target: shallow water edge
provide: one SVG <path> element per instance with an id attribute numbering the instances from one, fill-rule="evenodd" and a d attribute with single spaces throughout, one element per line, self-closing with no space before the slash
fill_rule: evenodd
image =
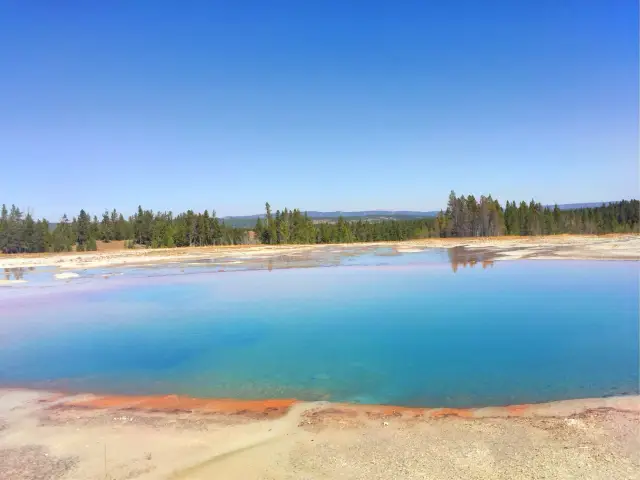
<path id="1" fill-rule="evenodd" d="M 572 399 L 538 403 L 467 408 L 454 408 L 433 406 L 413 407 L 386 405 L 318 401 L 314 402 L 300 401 L 293 399 L 261 399 L 249 400 L 222 398 L 200 398 L 177 395 L 101 395 L 90 393 L 76 393 L 17 388 L 0 388 L 0 399 L 5 395 L 16 394 L 25 398 L 38 397 L 38 403 L 55 410 L 100 410 L 163 413 L 169 414 L 184 413 L 210 414 L 236 416 L 257 419 L 273 419 L 285 415 L 295 406 L 307 409 L 321 409 L 335 416 L 344 415 L 348 416 L 354 413 L 364 414 L 371 418 L 395 417 L 430 418 L 456 417 L 470 419 L 505 417 L 566 417 L 597 409 L 611 409 L 625 411 L 640 412 L 640 395 L 626 395 L 596 398 Z"/>

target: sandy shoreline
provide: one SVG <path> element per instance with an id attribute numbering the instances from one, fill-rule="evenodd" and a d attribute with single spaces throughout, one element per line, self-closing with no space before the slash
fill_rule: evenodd
<path id="1" fill-rule="evenodd" d="M 560 400 L 547 402 L 494 406 L 456 408 L 432 406 L 414 407 L 380 404 L 365 404 L 323 401 L 306 401 L 289 398 L 244 399 L 226 398 L 193 397 L 185 395 L 168 394 L 152 395 L 127 395 L 65 392 L 16 387 L 0 388 L 0 395 L 14 395 L 27 397 L 40 394 L 40 403 L 47 404 L 56 409 L 100 410 L 105 409 L 127 411 L 166 413 L 191 413 L 229 415 L 251 418 L 278 418 L 287 414 L 294 406 L 300 406 L 304 409 L 313 408 L 320 405 L 333 411 L 357 412 L 376 417 L 438 418 L 451 416 L 465 418 L 517 417 L 542 416 L 567 416 L 580 413 L 590 409 L 606 408 L 640 411 L 640 395 L 628 395 Z"/>
<path id="2" fill-rule="evenodd" d="M 233 258 L 236 264 L 262 259 L 268 259 L 282 256 L 315 253 L 335 254 L 346 249 L 351 250 L 365 249 L 380 246 L 394 249 L 399 253 L 412 253 L 431 248 L 448 248 L 461 247 L 470 252 L 482 252 L 490 255 L 495 260 L 532 259 L 633 260 L 640 261 L 640 235 L 627 234 L 598 236 L 584 235 L 566 235 L 531 237 L 505 237 L 446 239 L 428 239 L 397 242 L 309 245 L 288 245 L 276 246 L 254 245 L 176 248 L 172 249 L 143 249 L 97 252 L 0 255 L 0 268 L 56 267 L 62 270 L 110 267 L 151 266 L 172 263 L 187 263 L 200 260 Z"/>
<path id="3" fill-rule="evenodd" d="M 571 400 L 532 405 L 467 409 L 424 409 L 369 405 L 350 405 L 321 402 L 297 402 L 293 400 L 241 401 L 226 399 L 198 399 L 174 396 L 138 397 L 75 395 L 16 389 L 0 390 L 0 473 L 3 478 L 119 479 L 200 478 L 250 479 L 413 478 L 447 479 L 456 478 L 638 478 L 640 443 L 640 396 Z"/>

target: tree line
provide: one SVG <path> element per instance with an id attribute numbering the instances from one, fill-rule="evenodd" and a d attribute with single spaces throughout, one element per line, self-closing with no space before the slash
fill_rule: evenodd
<path id="1" fill-rule="evenodd" d="M 437 215 L 438 229 L 442 237 L 467 237 L 513 235 L 527 236 L 531 235 L 578 234 L 639 233 L 640 202 L 635 200 L 615 202 L 593 208 L 582 208 L 562 210 L 556 204 L 552 209 L 534 201 L 524 202 L 507 201 L 504 208 L 490 196 L 481 196 L 478 201 L 473 195 L 456 197 L 455 192 L 451 191 L 446 210 Z"/>
<path id="2" fill-rule="evenodd" d="M 472 195 L 456 197 L 455 193 L 451 192 L 446 209 L 434 217 L 413 219 L 368 221 L 360 219 L 350 221 L 340 216 L 336 222 L 317 223 L 298 210 L 271 211 L 270 205 L 266 203 L 264 219 L 257 219 L 255 230 L 258 240 L 265 244 L 282 244 L 337 243 L 395 241 L 425 238 L 498 236 L 505 235 L 546 235 L 566 233 L 577 234 L 640 233 L 640 202 L 636 200 L 616 202 L 594 208 L 584 208 L 562 211 L 557 205 L 552 208 L 544 207 L 539 203 L 507 201 L 504 207 L 490 196 L 477 198 Z"/>
<path id="3" fill-rule="evenodd" d="M 350 220 L 340 216 L 335 222 L 325 221 L 315 221 L 306 214 L 297 209 L 272 212 L 270 205 L 266 202 L 264 218 L 258 218 L 254 230 L 256 239 L 263 244 L 313 244 L 367 242 L 384 241 L 397 241 L 417 238 L 438 237 L 437 224 L 433 218 L 423 218 L 396 220 Z"/>
<path id="4" fill-rule="evenodd" d="M 115 210 L 105 211 L 99 219 L 83 210 L 70 220 L 65 214 L 53 229 L 47 219 L 35 219 L 14 205 L 9 209 L 3 204 L 0 214 L 0 252 L 7 253 L 53 252 L 97 250 L 97 242 L 125 241 L 125 246 L 152 248 L 260 243 L 269 245 L 395 241 L 425 238 L 498 236 L 507 235 L 594 234 L 640 232 L 640 202 L 636 200 L 615 202 L 598 207 L 561 210 L 558 206 L 546 207 L 539 203 L 507 201 L 504 207 L 490 196 L 457 196 L 451 191 L 446 208 L 435 217 L 395 220 L 352 220 L 339 217 L 336 222 L 315 221 L 299 209 L 273 211 L 267 202 L 264 217 L 258 218 L 254 229 L 232 227 L 217 217 L 215 211 L 198 213 L 191 210 L 175 215 L 171 212 L 155 212 L 138 207 L 137 212 L 127 218 Z"/>
<path id="5" fill-rule="evenodd" d="M 13 204 L 9 210 L 4 204 L 0 212 L 0 253 L 64 252 L 75 251 L 96 251 L 98 241 L 107 242 L 124 240 L 127 247 L 148 247 L 152 248 L 215 245 L 243 244 L 251 242 L 251 235 L 247 229 L 241 229 L 226 225 L 224 221 L 217 218 L 215 212 L 194 213 L 190 210 L 175 216 L 170 212 L 155 212 L 139 207 L 135 214 L 125 219 L 123 215 L 115 210 L 104 212 L 101 219 L 90 215 L 83 209 L 78 215 L 70 220 L 65 213 L 53 229 L 46 219 L 35 220 L 29 212 L 25 214 Z"/>

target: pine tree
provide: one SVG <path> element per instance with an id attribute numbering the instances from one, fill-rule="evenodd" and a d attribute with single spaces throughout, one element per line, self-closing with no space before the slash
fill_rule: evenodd
<path id="1" fill-rule="evenodd" d="M 0 252 L 8 253 L 9 228 L 8 213 L 7 207 L 3 203 L 0 213 Z"/>
<path id="2" fill-rule="evenodd" d="M 52 243 L 54 252 L 66 252 L 71 251 L 74 243 L 76 243 L 76 238 L 74 238 L 74 232 L 66 214 L 64 214 L 53 233 Z"/>
<path id="3" fill-rule="evenodd" d="M 100 225 L 100 232 L 99 236 L 101 240 L 108 243 L 115 239 L 114 229 L 113 214 L 115 213 L 115 209 L 111 215 L 106 209 L 102 216 L 102 219 Z"/>
<path id="4" fill-rule="evenodd" d="M 35 223 L 30 213 L 27 213 L 24 223 L 24 227 L 22 230 L 22 235 L 21 242 L 20 251 L 25 252 L 35 252 L 37 251 L 35 242 L 36 238 L 35 237 L 36 229 Z"/>
<path id="5" fill-rule="evenodd" d="M 97 246 L 95 238 L 91 237 L 87 240 L 86 246 L 86 250 L 89 251 L 95 251 L 97 250 Z"/>
<path id="6" fill-rule="evenodd" d="M 277 243 L 277 226 L 275 221 L 272 216 L 271 208 L 269 202 L 266 202 L 265 206 L 266 216 L 266 226 L 265 231 L 263 237 L 263 243 L 268 244 L 273 244 Z"/>
<path id="7" fill-rule="evenodd" d="M 90 217 L 84 210 L 81 210 L 78 216 L 76 223 L 76 243 L 79 245 L 84 246 L 86 243 L 90 235 L 91 222 Z"/>
<path id="8" fill-rule="evenodd" d="M 264 233 L 264 227 L 262 221 L 260 217 L 258 217 L 256 221 L 256 224 L 254 230 L 256 238 L 260 241 L 262 241 Z"/>
<path id="9" fill-rule="evenodd" d="M 219 219 L 217 218 L 216 211 L 212 210 L 210 221 L 210 228 L 212 240 L 212 245 L 218 245 L 222 244 L 223 234 L 221 225 Z"/>

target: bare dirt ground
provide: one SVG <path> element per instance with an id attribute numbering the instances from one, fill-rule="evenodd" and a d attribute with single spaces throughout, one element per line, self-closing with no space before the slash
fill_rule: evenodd
<path id="1" fill-rule="evenodd" d="M 407 409 L 392 407 L 293 402 L 286 400 L 271 403 L 188 399 L 175 397 L 98 397 L 91 395 L 74 396 L 23 390 L 0 390 L 0 479 L 111 479 L 368 479 L 598 479 L 607 480 L 640 478 L 640 396 L 565 401 L 546 404 L 474 409 Z"/>
<path id="2" fill-rule="evenodd" d="M 76 269 L 138 265 L 152 265 L 217 258 L 234 257 L 241 261 L 285 255 L 315 252 L 362 249 L 380 246 L 394 248 L 400 253 L 408 253 L 430 248 L 446 248 L 461 247 L 471 252 L 476 251 L 491 255 L 494 260 L 507 260 L 527 258 L 552 259 L 640 260 L 640 234 L 595 236 L 587 235 L 563 235 L 532 237 L 499 237 L 448 239 L 427 239 L 398 242 L 316 245 L 284 245 L 280 246 L 250 245 L 178 248 L 168 249 L 123 249 L 105 250 L 96 252 L 44 254 L 0 255 L 0 268 L 20 268 L 46 266 L 53 266 L 63 269 Z"/>
<path id="3" fill-rule="evenodd" d="M 110 252 L 125 250 L 125 241 L 123 240 L 118 241 L 114 240 L 109 242 L 99 241 L 96 242 L 97 251 L 99 252 L 112 251 Z"/>

